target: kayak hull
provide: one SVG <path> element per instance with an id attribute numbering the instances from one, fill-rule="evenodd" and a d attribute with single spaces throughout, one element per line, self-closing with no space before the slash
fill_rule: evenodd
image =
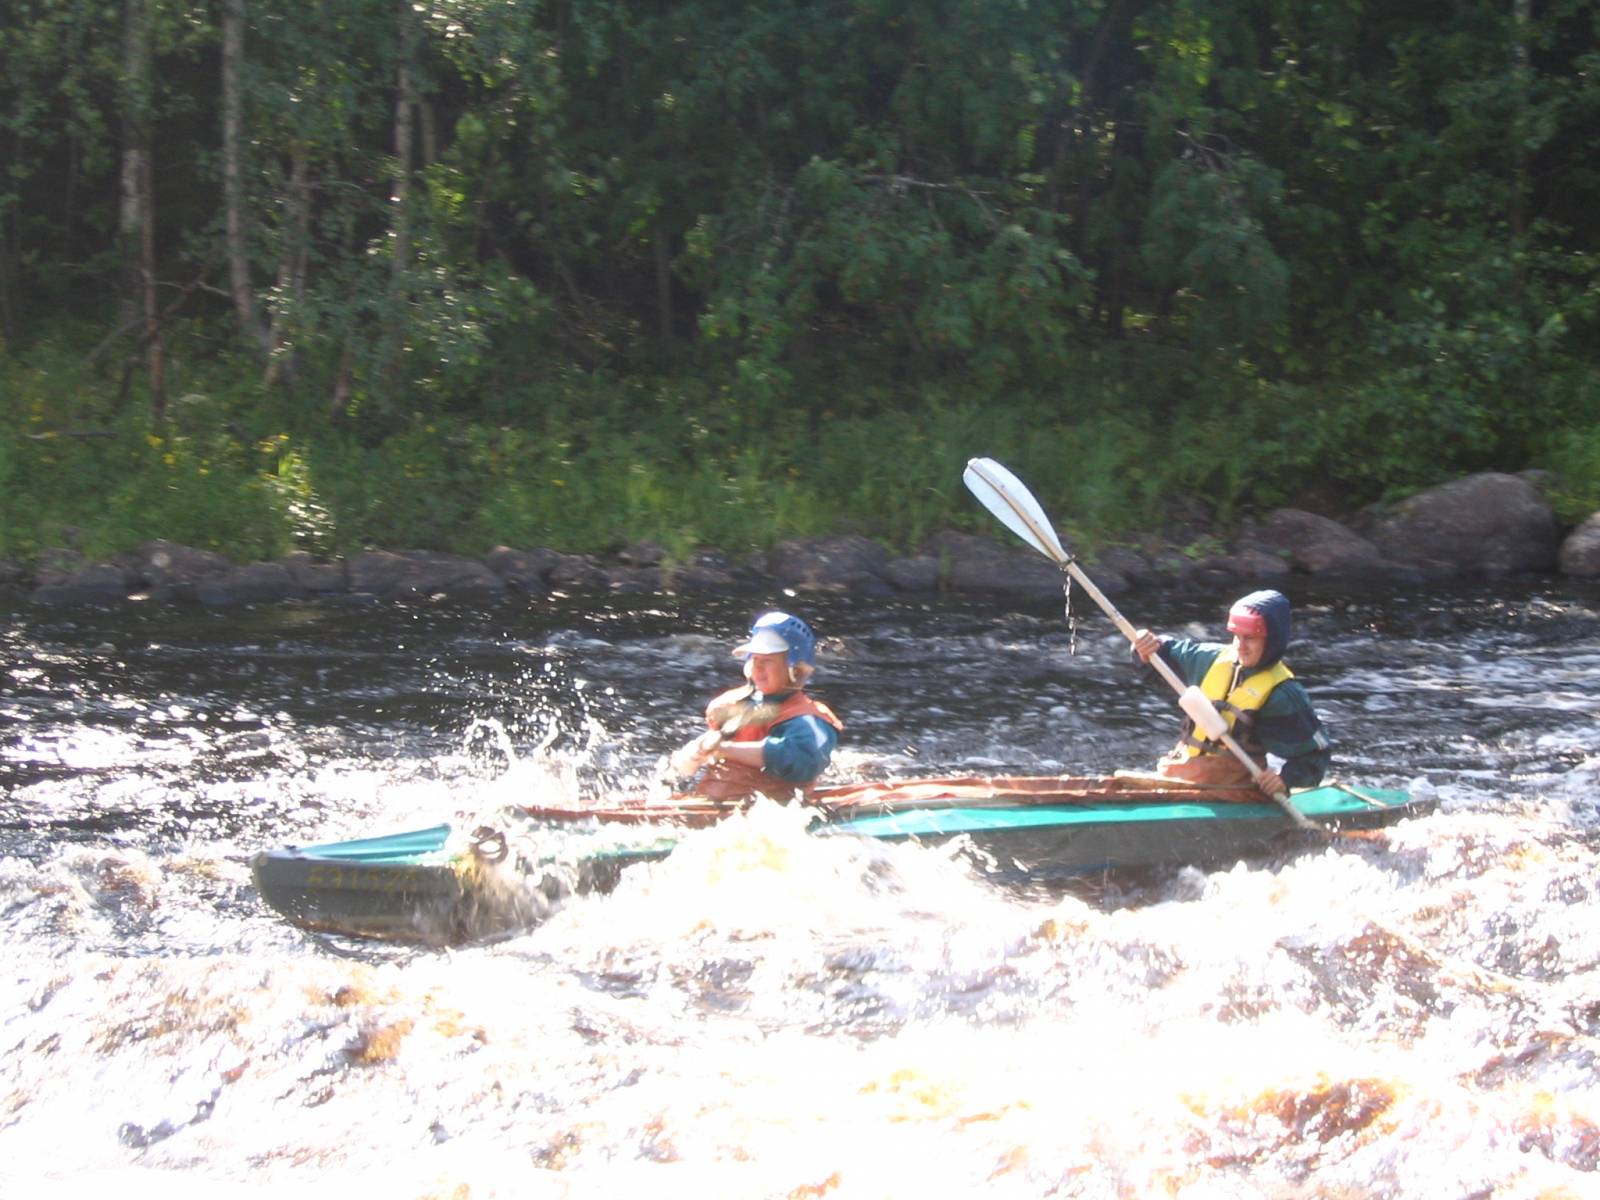
<path id="1" fill-rule="evenodd" d="M 517 814 L 517 848 L 501 833 L 484 827 L 468 833 L 449 823 L 375 838 L 263 851 L 251 860 L 257 887 L 268 906 L 301 927 L 358 936 L 441 943 L 478 939 L 529 927 L 572 892 L 608 890 L 626 866 L 667 856 L 682 836 L 749 807 L 749 802 L 713 802 L 697 796 L 675 796 L 662 803 L 633 798 L 575 808 L 529 806 Z M 958 777 L 865 783 L 818 789 L 809 799 L 820 819 L 811 827 L 815 836 L 938 843 L 964 838 L 982 868 L 1000 879 L 1045 879 L 1184 865 L 1208 867 L 1329 841 L 1321 833 L 1301 829 L 1252 789 L 1202 787 L 1136 775 L 1105 777 Z M 1358 835 L 1431 811 L 1434 802 L 1402 792 L 1331 785 L 1294 794 L 1293 803 L 1310 820 L 1342 835 Z"/>
<path id="2" fill-rule="evenodd" d="M 818 836 L 862 836 L 883 841 L 941 842 L 962 836 L 976 852 L 992 860 L 992 869 L 1002 876 L 1048 878 L 1185 865 L 1206 867 L 1327 842 L 1323 835 L 1296 827 L 1275 804 L 1191 799 L 1006 809 L 953 807 L 863 816 L 821 827 Z M 1376 830 L 1430 810 L 1402 793 L 1385 793 L 1366 803 L 1320 789 L 1296 797 L 1296 806 L 1319 826 L 1345 834 Z"/>

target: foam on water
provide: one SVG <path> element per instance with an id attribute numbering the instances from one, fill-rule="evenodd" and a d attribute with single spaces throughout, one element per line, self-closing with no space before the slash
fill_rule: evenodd
<path id="1" fill-rule="evenodd" d="M 34 774 L 4 801 L 12 836 L 0 865 L 0 937 L 12 968 L 0 981 L 6 1048 L 0 1059 L 0 1193 L 49 1197 L 123 1191 L 205 1195 L 607 1197 L 636 1192 L 736 1197 L 1537 1196 L 1589 1195 L 1600 1167 L 1600 933 L 1593 920 L 1600 838 L 1593 714 L 1600 635 L 1569 605 L 1556 642 L 1540 626 L 1462 634 L 1471 645 L 1325 627 L 1304 675 L 1324 663 L 1343 772 L 1437 791 L 1435 816 L 1284 859 L 1069 891 L 996 886 L 962 845 L 886 845 L 809 837 L 803 810 L 773 803 L 688 837 L 667 860 L 631 867 L 611 894 L 576 896 L 517 937 L 451 950 L 380 946 L 298 932 L 260 908 L 246 861 L 260 844 L 337 838 L 585 794 L 596 785 L 642 787 L 663 750 L 693 732 L 693 707 L 728 671 L 718 636 L 654 609 L 632 624 L 576 614 L 569 630 L 516 632 L 497 668 L 494 637 L 436 616 L 404 626 L 420 672 L 388 652 L 378 630 L 310 619 L 281 633 L 315 642 L 301 657 L 258 631 L 225 660 L 235 685 L 213 679 L 185 694 L 172 675 L 117 689 L 34 678 L 2 760 Z M 842 770 L 1132 758 L 1169 737 L 1171 716 L 1151 695 L 1107 687 L 1115 647 L 1087 626 L 1069 663 L 1058 625 L 915 609 L 832 621 L 834 653 L 852 672 L 828 693 L 854 722 Z M 309 655 L 355 711 L 273 692 L 240 666 L 264 655 L 300 674 Z M 99 648 L 125 629 L 32 633 L 37 655 L 74 662 L 73 637 Z M 629 740 L 619 719 L 677 705 L 686 722 Z M 155 630 L 141 617 L 144 641 L 213 643 L 219 631 Z M 73 710 L 71 696 L 114 692 L 122 701 Z M 74 748 L 45 773 L 49 746 Z"/>

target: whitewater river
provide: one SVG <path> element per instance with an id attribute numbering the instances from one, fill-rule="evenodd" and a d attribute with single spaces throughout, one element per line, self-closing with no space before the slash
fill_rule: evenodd
<path id="1" fill-rule="evenodd" d="M 1394 598 L 1295 594 L 1300 614 L 1294 661 L 1337 740 L 1340 779 L 1434 791 L 1439 809 L 1380 838 L 1227 869 L 1074 885 L 996 882 L 961 849 L 809 838 L 802 814 L 773 804 L 693 836 L 668 860 L 631 869 L 612 894 L 575 897 L 533 930 L 489 944 L 435 950 L 331 938 L 292 929 L 258 902 L 247 859 L 263 846 L 385 832 L 535 797 L 548 801 L 643 785 L 663 752 L 695 733 L 703 700 L 737 678 L 727 647 L 770 598 L 519 602 L 476 612 L 425 606 L 286 605 L 235 612 L 133 605 L 107 613 L 0 606 L 0 1195 L 11 1197 L 916 1197 L 1579 1197 L 1600 1195 L 1600 592 L 1548 579 Z M 1137 683 L 1110 623 L 1087 614 L 1071 635 L 1057 605 L 1017 613 L 1000 601 L 796 601 L 824 637 L 817 690 L 849 723 L 833 778 L 956 772 L 1090 773 L 1151 763 L 1176 731 L 1171 696 Z M 1212 633 L 1229 595 L 1122 598 L 1130 617 L 1171 632 Z"/>

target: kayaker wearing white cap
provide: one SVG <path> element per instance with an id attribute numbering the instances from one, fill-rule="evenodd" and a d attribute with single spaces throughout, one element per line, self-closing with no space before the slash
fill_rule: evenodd
<path id="1" fill-rule="evenodd" d="M 1157 635 L 1146 629 L 1137 630 L 1132 650 L 1146 665 L 1158 652 L 1186 684 L 1197 684 L 1219 709 L 1237 741 L 1266 772 L 1256 783 L 1270 793 L 1280 782 L 1290 788 L 1314 786 L 1321 782 L 1330 760 L 1330 744 L 1305 689 L 1282 660 L 1291 633 L 1291 606 L 1288 598 L 1276 590 L 1261 590 L 1242 597 L 1230 609 L 1226 628 L 1234 635 L 1231 645 Z M 1203 783 L 1250 784 L 1247 771 L 1220 741 L 1211 741 L 1187 719 L 1177 746 L 1157 763 L 1159 774 Z"/>
<path id="2" fill-rule="evenodd" d="M 671 756 L 675 775 L 684 779 L 705 768 L 693 791 L 715 799 L 733 799 L 761 793 L 784 799 L 808 788 L 828 765 L 843 724 L 825 704 L 806 693 L 805 686 L 815 669 L 816 638 L 806 622 L 788 613 L 776 610 L 757 617 L 746 640 L 732 651 L 743 660 L 747 684 L 719 695 L 707 706 L 706 717 L 710 731 Z"/>

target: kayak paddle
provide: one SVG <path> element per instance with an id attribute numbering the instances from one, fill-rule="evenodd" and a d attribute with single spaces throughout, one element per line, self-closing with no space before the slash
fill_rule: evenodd
<path id="1" fill-rule="evenodd" d="M 1023 483 L 1003 465 L 989 458 L 972 458 L 964 471 L 963 482 L 985 508 L 1027 543 L 1055 563 L 1084 589 L 1130 643 L 1135 642 L 1137 631 L 1087 575 L 1065 549 L 1039 503 Z M 1234 739 L 1225 719 L 1197 685 L 1186 685 L 1158 652 L 1149 661 L 1177 693 L 1180 707 L 1209 738 L 1224 745 L 1249 771 L 1257 786 L 1277 803 L 1298 827 L 1327 831 L 1308 819 L 1291 804 L 1286 788 L 1269 792 L 1261 783 L 1265 772 Z"/>

